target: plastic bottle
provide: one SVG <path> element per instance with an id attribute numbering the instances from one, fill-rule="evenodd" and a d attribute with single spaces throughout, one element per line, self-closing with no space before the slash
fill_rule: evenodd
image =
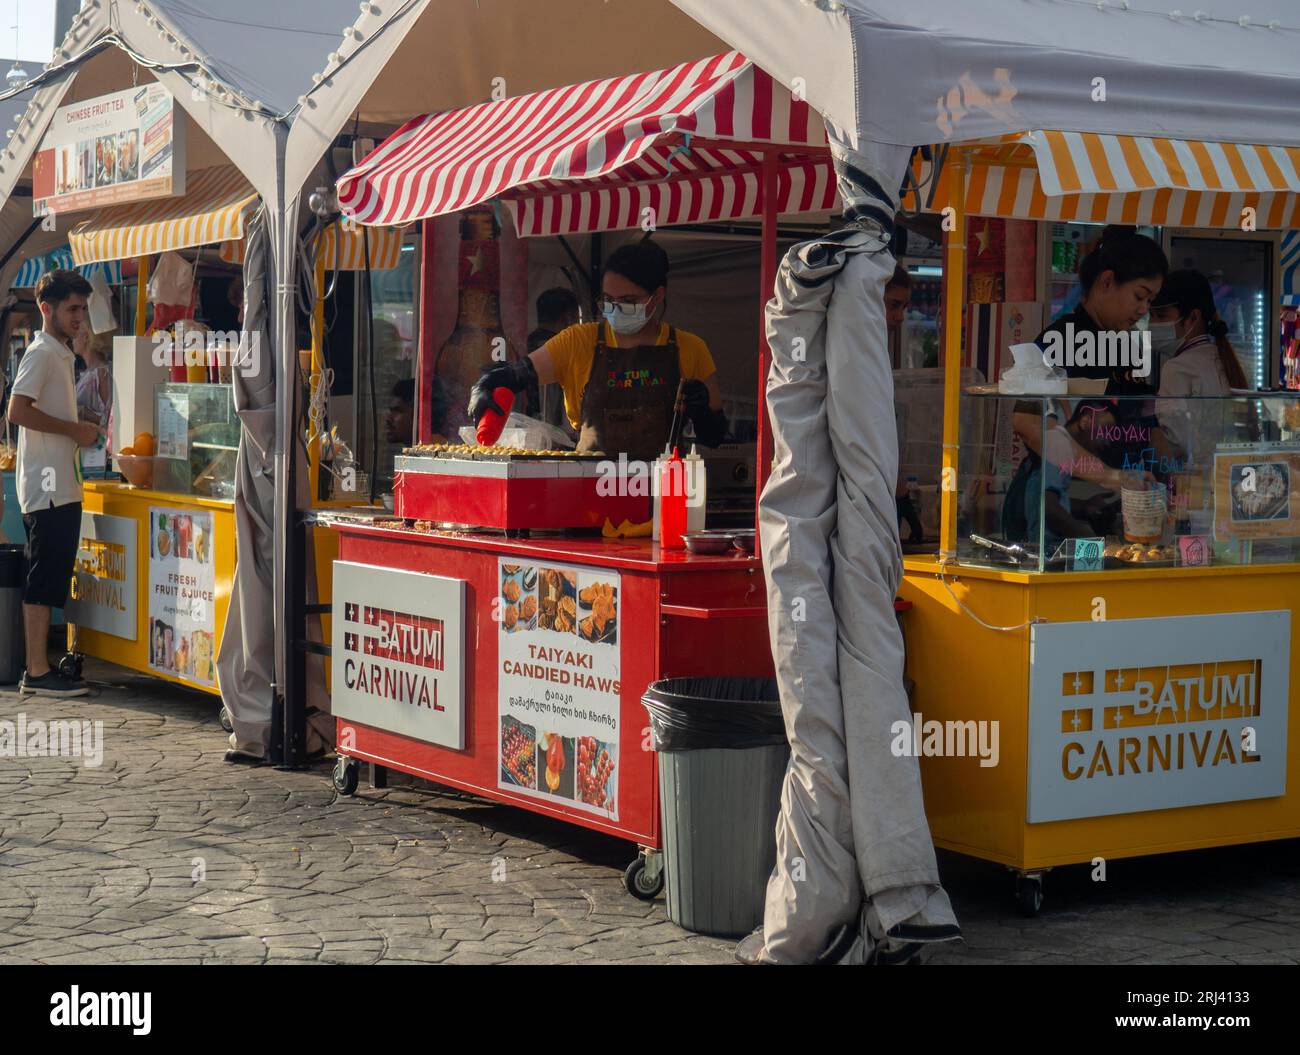
<path id="1" fill-rule="evenodd" d="M 685 546 L 682 536 L 687 530 L 687 501 L 685 483 L 685 464 L 677 448 L 673 448 L 671 459 L 662 466 L 660 481 L 660 546 L 664 549 L 681 549 Z"/>
<path id="2" fill-rule="evenodd" d="M 690 452 L 685 460 L 685 476 L 687 499 L 687 530 L 691 532 L 704 530 L 706 525 L 707 499 L 707 478 L 705 461 L 698 452 L 697 445 L 693 444 Z"/>
<path id="3" fill-rule="evenodd" d="M 671 459 L 671 452 L 666 444 L 662 454 L 653 462 L 651 474 L 652 502 L 652 540 L 658 542 L 660 537 L 661 490 L 660 483 L 660 477 L 663 467 Z"/>

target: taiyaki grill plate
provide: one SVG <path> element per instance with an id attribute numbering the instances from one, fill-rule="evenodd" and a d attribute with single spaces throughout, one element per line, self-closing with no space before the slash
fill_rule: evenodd
<path id="1" fill-rule="evenodd" d="M 648 497 L 617 493 L 631 490 L 600 467 L 608 461 L 604 454 L 520 452 L 510 448 L 470 448 L 468 447 L 412 448 L 395 458 L 394 511 L 398 517 L 503 530 L 531 529 L 538 530 L 588 529 L 601 527 L 608 516 L 616 525 L 626 519 L 639 523 L 650 518 L 650 505 Z M 597 482 L 605 478 L 598 492 Z"/>

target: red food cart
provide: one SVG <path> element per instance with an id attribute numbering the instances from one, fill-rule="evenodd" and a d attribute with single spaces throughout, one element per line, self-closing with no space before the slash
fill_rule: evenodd
<path id="1" fill-rule="evenodd" d="M 626 873 L 630 892 L 652 898 L 662 885 L 656 767 L 641 697 L 649 682 L 666 677 L 704 675 L 771 676 L 765 586 L 758 558 L 740 551 L 713 557 L 662 549 L 648 539 L 604 539 L 591 525 L 620 522 L 628 509 L 590 487 L 593 467 L 577 459 L 484 453 L 437 458 L 414 452 L 398 461 L 395 516 L 337 513 L 329 517 L 340 538 L 332 595 L 332 703 L 338 726 L 337 786 L 354 792 L 360 761 L 408 773 L 632 840 L 642 849 Z M 816 115 L 736 52 L 664 71 L 578 85 L 411 120 L 338 182 L 343 211 L 363 224 L 405 224 L 496 200 L 523 236 L 557 235 L 762 217 L 762 289 L 775 283 L 777 215 L 827 210 L 836 202 L 836 187 L 824 130 Z M 418 433 L 429 439 L 432 371 L 426 296 L 422 296 Z M 772 450 L 761 410 L 769 353 L 761 338 L 757 363 L 759 417 L 754 494 L 761 488 Z M 520 532 L 519 510 L 530 506 L 550 534 Z M 425 252 L 421 282 L 428 294 L 434 254 Z"/>

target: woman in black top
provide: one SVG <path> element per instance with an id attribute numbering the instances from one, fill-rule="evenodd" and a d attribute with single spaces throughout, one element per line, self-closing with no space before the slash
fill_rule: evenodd
<path id="1" fill-rule="evenodd" d="M 1159 244 L 1128 226 L 1110 225 L 1079 266 L 1079 278 L 1084 293 L 1078 308 L 1052 322 L 1036 339 L 1044 347 L 1048 333 L 1057 333 L 1066 344 L 1080 332 L 1134 331 L 1139 320 L 1149 312 L 1151 301 L 1161 289 L 1169 263 Z M 1108 488 L 1114 486 L 1115 470 L 1122 468 L 1150 476 L 1147 466 L 1165 447 L 1150 399 L 1128 399 L 1091 404 L 1093 413 L 1104 408 L 1113 427 L 1108 434 L 1127 435 L 1128 440 L 1102 442 L 1102 437 L 1076 431 L 1086 403 L 1076 406 L 1065 425 L 1078 454 L 1087 451 L 1096 463 L 1095 478 Z M 1026 445 L 1027 452 L 1004 501 L 1004 533 L 1010 538 L 1026 530 L 1011 526 L 1027 524 L 1031 536 L 1038 517 L 1024 515 L 1021 508 L 1033 511 L 1037 506 L 1043 473 L 1041 454 L 1043 447 L 1041 407 L 1038 401 L 1027 401 L 1013 410 L 1013 428 Z M 1062 364 L 1069 376 L 1107 380 L 1106 396 L 1155 396 L 1156 390 L 1151 376 L 1135 376 L 1131 367 L 1108 365 L 1080 365 Z M 1074 460 L 1087 464 L 1087 456 Z"/>
<path id="2" fill-rule="evenodd" d="M 1039 335 L 1037 342 L 1042 346 L 1048 333 L 1060 333 L 1064 339 L 1071 331 L 1066 328 L 1072 324 L 1073 332 L 1133 331 L 1138 321 L 1149 312 L 1151 301 L 1161 289 L 1168 266 L 1167 258 L 1158 243 L 1127 226 L 1111 225 L 1105 228 L 1099 242 L 1084 258 L 1078 271 L 1083 294 L 1080 304 L 1074 311 L 1055 320 Z M 1070 377 L 1108 379 L 1107 395 L 1155 393 L 1149 378 L 1133 376 L 1128 368 L 1101 365 L 1089 366 L 1067 365 L 1065 369 Z"/>

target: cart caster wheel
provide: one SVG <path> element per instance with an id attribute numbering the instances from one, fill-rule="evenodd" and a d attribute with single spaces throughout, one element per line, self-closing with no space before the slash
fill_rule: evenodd
<path id="1" fill-rule="evenodd" d="M 653 876 L 647 869 L 647 862 L 643 856 L 638 856 L 626 869 L 623 876 L 625 887 L 631 895 L 641 900 L 652 901 L 661 893 L 664 887 L 664 873 L 661 867 Z"/>
<path id="2" fill-rule="evenodd" d="M 58 663 L 58 674 L 68 678 L 80 678 L 83 670 L 83 657 L 73 653 L 67 653 L 61 657 Z"/>
<path id="3" fill-rule="evenodd" d="M 219 721 L 222 729 L 228 733 L 233 732 L 233 727 L 231 715 L 227 707 L 223 704 L 220 709 L 219 716 Z"/>
<path id="4" fill-rule="evenodd" d="M 1022 914 L 1027 917 L 1034 917 L 1039 914 L 1043 901 L 1043 879 L 1038 876 L 1018 876 L 1016 882 L 1016 898 L 1018 906 Z"/>
<path id="5" fill-rule="evenodd" d="M 345 796 L 353 796 L 358 788 L 360 769 L 359 763 L 340 755 L 333 770 L 333 785 L 338 792 Z"/>

